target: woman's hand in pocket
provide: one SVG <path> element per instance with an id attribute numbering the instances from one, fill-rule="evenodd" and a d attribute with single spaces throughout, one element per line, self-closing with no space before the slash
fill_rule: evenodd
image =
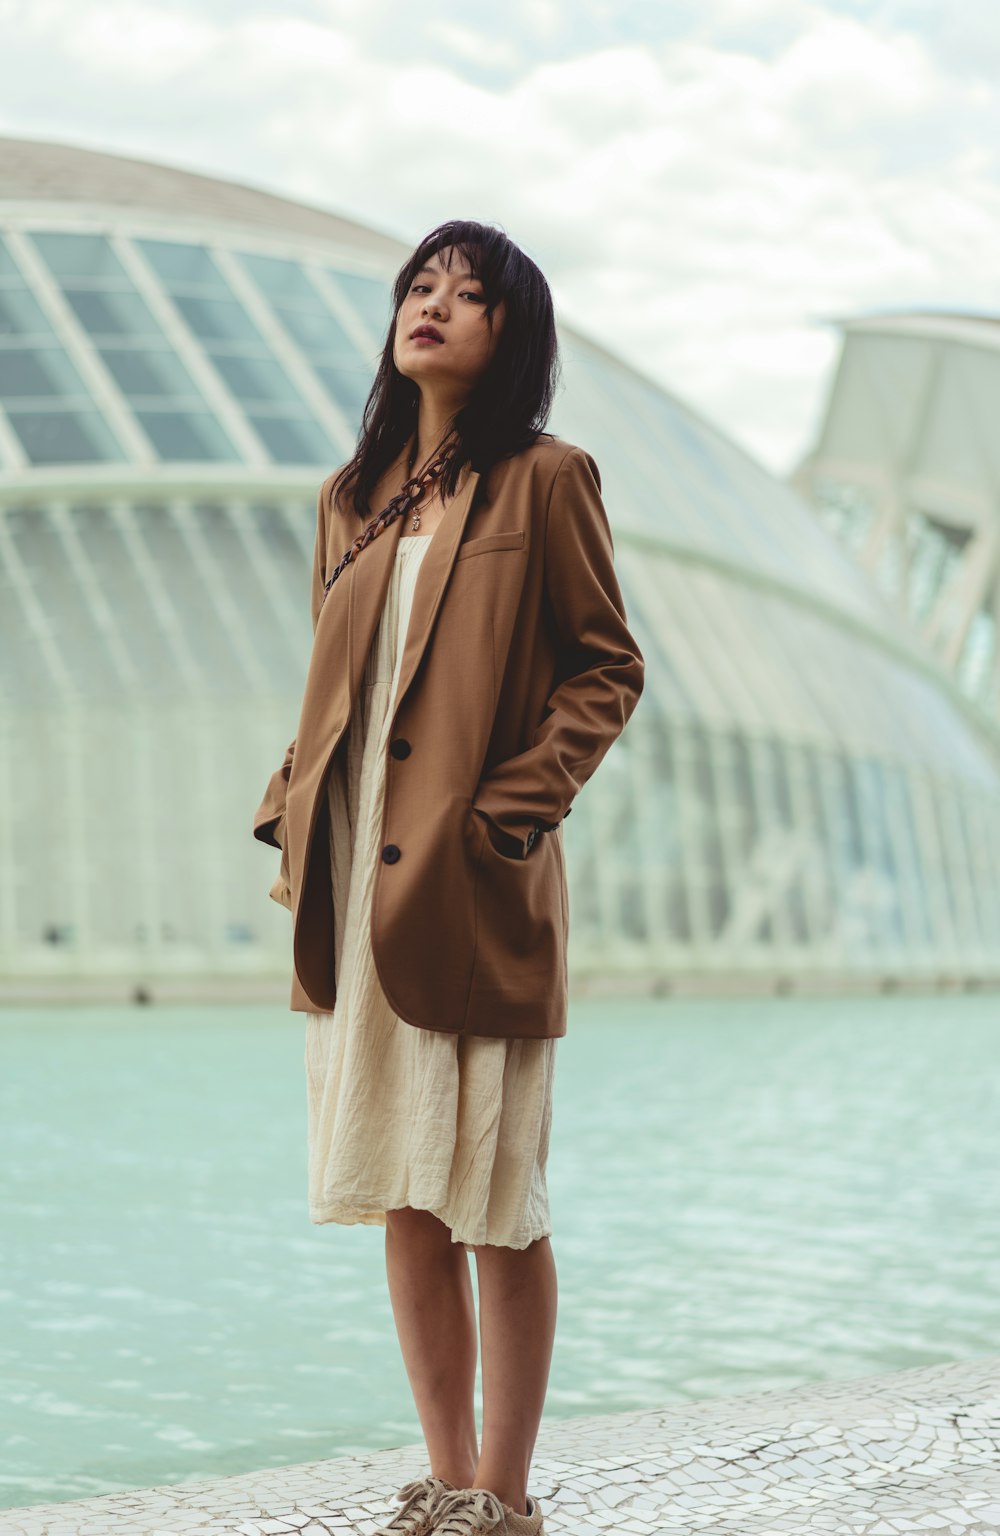
<path id="1" fill-rule="evenodd" d="M 486 822 L 487 834 L 494 850 L 503 857 L 518 861 L 522 861 L 528 854 L 522 852 L 522 845 L 521 841 L 496 823 L 486 812 L 476 809 L 476 813 Z"/>

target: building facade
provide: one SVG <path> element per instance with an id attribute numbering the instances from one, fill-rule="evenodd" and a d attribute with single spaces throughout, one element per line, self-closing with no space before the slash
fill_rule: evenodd
<path id="1" fill-rule="evenodd" d="M 409 248 L 343 219 L 263 192 L 116 155 L 0 139 L 0 830 L 0 981 L 7 985 L 118 989 L 284 992 L 290 968 L 290 916 L 266 896 L 276 871 L 249 828 L 263 786 L 295 731 L 311 638 L 307 598 L 317 487 L 349 455 L 389 319 L 389 284 Z M 1000 755 L 981 714 L 903 625 L 894 608 L 804 502 L 682 402 L 570 327 L 560 325 L 564 384 L 549 425 L 599 462 L 629 619 L 648 663 L 643 701 L 565 823 L 574 984 L 615 988 L 964 984 L 997 977 L 1000 948 Z"/>

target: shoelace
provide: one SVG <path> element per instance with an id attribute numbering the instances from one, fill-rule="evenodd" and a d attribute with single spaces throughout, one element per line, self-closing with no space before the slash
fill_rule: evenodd
<path id="1" fill-rule="evenodd" d="M 488 1489 L 459 1489 L 443 1498 L 437 1509 L 433 1536 L 475 1536 L 479 1532 L 488 1530 L 505 1522 L 505 1510 L 500 1500 Z"/>
<path id="2" fill-rule="evenodd" d="M 403 1533 L 421 1531 L 424 1527 L 431 1510 L 436 1506 L 438 1499 L 452 1491 L 447 1483 L 441 1479 L 431 1476 L 414 1480 L 404 1485 L 397 1494 L 397 1498 L 403 1501 L 403 1506 L 388 1523 L 385 1529 Z"/>

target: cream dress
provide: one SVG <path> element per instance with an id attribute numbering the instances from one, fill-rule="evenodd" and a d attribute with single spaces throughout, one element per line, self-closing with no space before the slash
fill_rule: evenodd
<path id="1" fill-rule="evenodd" d="M 546 1179 L 556 1039 L 464 1037 L 412 1025 L 395 1015 L 383 994 L 373 962 L 370 937 L 371 903 L 381 824 L 388 731 L 415 586 L 432 534 L 400 536 L 383 609 L 367 659 L 364 678 L 342 749 L 335 756 L 328 783 L 335 922 L 337 995 L 333 1014 L 306 1013 L 305 1056 L 307 1081 L 309 1214 L 312 1223 L 386 1224 L 386 1210 L 409 1206 L 433 1211 L 465 1246 L 493 1244 L 522 1248 L 551 1231 Z"/>

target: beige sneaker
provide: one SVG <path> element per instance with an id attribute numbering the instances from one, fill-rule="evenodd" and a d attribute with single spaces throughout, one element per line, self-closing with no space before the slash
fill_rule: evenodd
<path id="1" fill-rule="evenodd" d="M 522 1516 L 486 1488 L 464 1488 L 445 1495 L 438 1503 L 434 1522 L 431 1527 L 431 1536 L 478 1536 L 482 1533 L 490 1533 L 494 1536 L 544 1536 L 542 1512 L 536 1499 L 527 1496 L 527 1514 Z"/>
<path id="2" fill-rule="evenodd" d="M 444 1497 L 458 1491 L 448 1481 L 431 1475 L 408 1483 L 401 1488 L 396 1496 L 404 1505 L 386 1524 L 380 1528 L 371 1536 L 427 1536 L 432 1529 L 439 1506 Z"/>

